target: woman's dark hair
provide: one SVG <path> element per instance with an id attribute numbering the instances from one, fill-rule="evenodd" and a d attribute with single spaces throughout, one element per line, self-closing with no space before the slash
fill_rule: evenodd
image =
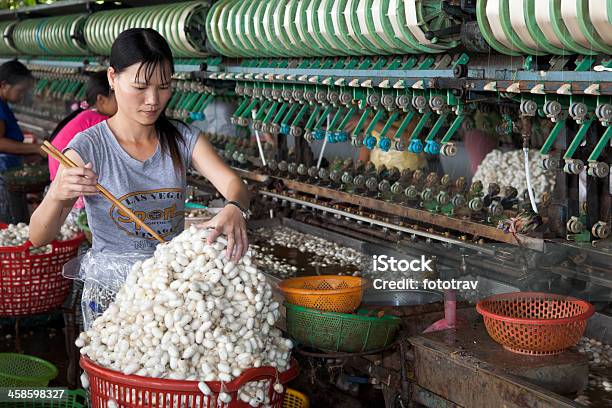
<path id="1" fill-rule="evenodd" d="M 30 70 L 24 65 L 20 62 L 15 59 L 6 62 L 0 65 L 0 82 L 5 82 L 10 85 L 15 85 L 24 81 L 27 80 L 33 79 L 33 76 Z"/>
<path id="2" fill-rule="evenodd" d="M 85 100 L 90 107 L 92 107 L 96 104 L 98 95 L 102 95 L 107 97 L 111 95 L 111 90 L 109 85 L 106 71 L 100 71 L 90 75 L 86 85 L 86 98 Z M 80 105 L 79 107 L 61 121 L 58 124 L 49 137 L 49 141 L 52 141 L 63 128 L 73 119 L 84 110 Z"/>
<path id="3" fill-rule="evenodd" d="M 168 64 L 173 75 L 174 71 L 174 63 L 171 49 L 165 39 L 155 30 L 148 28 L 134 28 L 121 32 L 112 45 L 109 64 L 118 74 L 133 64 L 140 63 L 136 76 L 136 82 L 142 74 L 145 82 L 149 82 L 157 66 L 163 68 L 164 64 Z M 182 135 L 177 128 L 167 117 L 163 111 L 155 123 L 159 137 L 160 145 L 162 152 L 170 154 L 176 172 L 184 170 L 184 165 L 181 158 L 179 147 L 179 143 L 185 143 Z M 159 69 L 162 83 L 170 83 L 171 78 L 166 77 L 165 69 Z"/>

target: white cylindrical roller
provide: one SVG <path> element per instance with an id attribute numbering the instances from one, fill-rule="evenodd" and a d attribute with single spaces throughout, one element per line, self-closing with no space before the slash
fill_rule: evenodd
<path id="1" fill-rule="evenodd" d="M 385 54 L 385 45 L 381 43 L 374 33 L 370 32 L 367 22 L 367 11 L 369 8 L 368 0 L 359 0 L 356 12 L 357 16 L 357 20 L 359 24 L 359 28 L 362 36 L 364 36 L 376 49 L 380 53 Z"/>
<path id="2" fill-rule="evenodd" d="M 402 31 L 401 26 L 399 13 L 401 12 L 400 7 L 403 3 L 403 0 L 389 0 L 389 7 L 387 11 L 387 16 L 393 29 L 396 38 L 397 38 L 405 44 L 411 47 L 413 47 L 410 41 L 408 41 Z"/>
<path id="3" fill-rule="evenodd" d="M 525 45 L 536 50 L 540 50 L 540 49 L 537 43 L 533 38 L 527 27 L 527 23 L 525 13 L 526 6 L 525 4 L 527 0 L 513 0 L 511 7 L 509 7 L 510 22 L 514 31 Z"/>
<path id="4" fill-rule="evenodd" d="M 306 8 L 306 20 L 307 30 L 308 34 L 317 46 L 320 49 L 326 54 L 333 54 L 332 50 L 327 50 L 327 46 L 321 43 L 318 38 L 317 34 L 315 31 L 314 19 L 318 18 L 316 11 L 314 7 L 315 1 L 308 1 L 308 4 Z"/>
<path id="5" fill-rule="evenodd" d="M 354 6 L 358 0 L 348 0 L 346 3 L 344 13 L 344 17 L 346 21 L 348 35 L 352 38 L 354 42 L 363 46 L 362 42 L 361 42 L 356 33 L 354 27 L 359 27 L 359 22 L 357 19 L 357 15 L 353 12 Z"/>
<path id="6" fill-rule="evenodd" d="M 285 10 L 283 18 L 283 27 L 288 35 L 289 40 L 294 47 L 298 47 L 298 42 L 300 40 L 293 35 L 293 30 L 291 29 L 291 25 L 294 24 L 295 17 L 292 12 L 292 8 L 289 4 Z"/>
<path id="7" fill-rule="evenodd" d="M 250 41 L 250 39 L 245 35 L 244 24 L 244 16 L 249 3 L 247 2 L 241 2 L 236 12 L 233 16 L 233 22 L 234 28 L 233 30 L 238 40 L 241 44 L 244 50 L 251 53 L 255 50 L 253 49 L 254 45 Z"/>
<path id="8" fill-rule="evenodd" d="M 551 5 L 553 0 L 542 0 L 535 8 L 536 20 L 540 29 L 543 33 L 547 40 L 556 47 L 561 49 L 565 49 L 564 45 L 559 39 L 554 30 L 552 24 L 552 16 L 550 10 Z"/>
<path id="9" fill-rule="evenodd" d="M 609 6 L 610 0 L 589 0 L 589 13 L 591 22 L 599 35 L 608 45 L 612 45 L 612 15 L 608 14 L 612 7 Z"/>
<path id="10" fill-rule="evenodd" d="M 501 43 L 508 48 L 514 51 L 519 51 L 513 44 L 511 40 L 507 37 L 503 29 L 503 24 L 501 18 L 501 0 L 487 0 L 486 11 L 486 15 L 492 32 L 495 38 Z"/>
<path id="11" fill-rule="evenodd" d="M 306 18 L 306 13 L 304 9 L 307 5 L 307 1 L 302 1 L 298 3 L 298 4 L 294 18 L 295 23 L 300 40 L 301 43 L 308 46 L 311 42 L 311 39 L 308 34 L 305 30 L 307 24 L 305 20 Z M 312 47 L 310 47 L 314 53 L 315 52 L 318 56 L 318 52 Z"/>
<path id="12" fill-rule="evenodd" d="M 329 31 L 326 22 L 327 17 L 326 13 L 330 5 L 333 0 L 322 0 L 319 5 L 317 12 L 317 16 L 319 23 L 320 33 L 331 46 L 333 49 L 339 53 L 346 53 L 348 50 L 342 50 L 338 48 L 337 43 L 334 37 L 333 38 L 333 33 Z"/>
<path id="13" fill-rule="evenodd" d="M 590 44 L 589 40 L 585 37 L 580 28 L 578 10 L 578 0 L 560 0 L 561 10 L 561 14 L 566 27 L 572 38 L 577 43 L 588 49 L 592 49 L 594 45 Z"/>
<path id="14" fill-rule="evenodd" d="M 391 39 L 387 35 L 384 30 L 383 25 L 383 16 L 386 15 L 387 10 L 383 10 L 382 0 L 373 0 L 371 8 L 372 16 L 374 24 L 375 30 L 375 34 L 387 45 L 387 49 L 394 50 L 396 49 L 395 45 Z"/>
<path id="15" fill-rule="evenodd" d="M 264 45 L 267 45 L 267 40 L 261 23 L 263 20 L 263 16 L 265 9 L 265 2 L 261 0 L 253 0 L 257 5 L 254 14 L 254 35 L 258 42 Z M 267 47 L 261 51 L 266 51 Z"/>
<path id="16" fill-rule="evenodd" d="M 296 55 L 295 50 L 287 39 L 287 34 L 283 28 L 283 22 L 285 10 L 285 0 L 281 0 L 277 2 L 277 5 L 272 12 L 273 27 L 274 35 L 280 42 L 287 55 L 292 56 Z"/>
<path id="17" fill-rule="evenodd" d="M 344 34 L 345 34 L 341 28 L 340 19 L 346 20 L 342 10 L 340 8 L 340 2 L 335 0 L 327 0 L 333 2 L 331 13 L 332 22 L 334 33 L 333 31 L 333 35 L 344 44 L 347 50 L 350 50 L 351 53 L 354 53 L 359 50 L 355 50 L 353 44 L 351 44 L 345 39 Z"/>
<path id="18" fill-rule="evenodd" d="M 258 4 L 258 1 L 251 1 L 245 11 L 244 20 L 244 34 L 250 42 L 256 46 L 258 45 L 257 39 L 255 36 L 253 20 L 252 16 Z M 265 50 L 260 50 L 261 53 Z"/>

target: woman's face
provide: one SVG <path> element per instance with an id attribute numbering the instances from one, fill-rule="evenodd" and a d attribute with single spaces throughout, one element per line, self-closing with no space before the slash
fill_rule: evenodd
<path id="1" fill-rule="evenodd" d="M 143 66 L 138 73 L 141 63 L 135 63 L 117 74 L 111 66 L 108 71 L 109 82 L 114 91 L 117 104 L 117 111 L 140 124 L 147 126 L 153 125 L 164 110 L 172 94 L 170 86 L 171 70 L 169 63 L 160 64 L 155 67 L 147 81 L 146 75 L 147 67 Z"/>
<path id="2" fill-rule="evenodd" d="M 33 80 L 24 80 L 13 85 L 3 82 L 0 86 L 0 94 L 5 101 L 11 103 L 17 103 L 21 101 L 33 84 Z"/>

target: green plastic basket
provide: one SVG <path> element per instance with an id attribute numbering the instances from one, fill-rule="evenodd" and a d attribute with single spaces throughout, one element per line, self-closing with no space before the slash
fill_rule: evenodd
<path id="1" fill-rule="evenodd" d="M 11 353 L 0 353 L 0 388 L 11 388 L 32 386 L 33 387 L 46 387 L 50 380 L 54 379 L 58 374 L 58 369 L 52 364 L 42 359 L 35 357 L 21 354 Z"/>
<path id="2" fill-rule="evenodd" d="M 381 349 L 390 344 L 394 339 L 400 324 L 400 319 L 393 316 L 385 316 L 379 317 L 367 315 L 373 311 L 365 310 L 359 310 L 354 314 L 348 314 L 332 312 L 325 312 L 285 303 L 286 311 L 287 331 L 293 339 L 304 345 L 328 351 L 355 352 L 363 352 Z"/>
<path id="3" fill-rule="evenodd" d="M 0 408 L 83 408 L 87 407 L 87 393 L 81 389 L 76 390 L 69 390 L 63 395 L 61 399 L 52 399 L 44 401 L 7 402 L 0 402 Z"/>
<path id="4" fill-rule="evenodd" d="M 22 402 L 0 402 L 0 408 L 87 408 L 87 395 L 85 391 L 81 389 L 75 390 L 68 390 L 66 394 L 60 399 L 37 402 L 32 401 Z"/>

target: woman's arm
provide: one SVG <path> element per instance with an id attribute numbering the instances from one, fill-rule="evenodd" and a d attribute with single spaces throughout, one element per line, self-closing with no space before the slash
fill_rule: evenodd
<path id="1" fill-rule="evenodd" d="M 193 151 L 192 160 L 193 165 L 201 175 L 207 178 L 227 200 L 234 200 L 240 202 L 245 208 L 249 208 L 250 198 L 250 194 L 242 180 L 217 154 L 212 146 L 205 138 L 201 136 L 196 143 Z"/>
<path id="2" fill-rule="evenodd" d="M 24 143 L 20 142 L 7 138 L 5 134 L 6 130 L 5 123 L 4 121 L 0 120 L 0 152 L 12 154 L 26 155 L 31 154 L 39 154 L 44 157 L 47 155 L 40 149 L 40 144 L 32 143 Z"/>
<path id="3" fill-rule="evenodd" d="M 250 201 L 250 193 L 241 179 L 217 154 L 212 146 L 202 135 L 196 143 L 192 156 L 192 163 L 201 175 L 207 178 L 222 195 L 228 200 L 238 201 L 243 207 L 248 208 Z M 246 231 L 246 223 L 239 208 L 229 204 L 218 214 L 208 222 L 203 224 L 202 227 L 214 227 L 214 232 L 209 235 L 208 242 L 212 243 L 221 232 L 227 236 L 228 241 L 226 257 L 237 261 L 247 252 L 248 242 Z"/>
<path id="4" fill-rule="evenodd" d="M 91 169 L 91 164 L 85 165 L 80 157 L 76 152 L 70 150 L 64 153 L 80 167 L 66 168 L 60 164 L 58 172 L 44 199 L 31 216 L 29 232 L 29 239 L 34 246 L 46 245 L 55 238 L 76 200 L 82 195 L 94 195 L 98 193 L 96 187 L 97 177 Z"/>

